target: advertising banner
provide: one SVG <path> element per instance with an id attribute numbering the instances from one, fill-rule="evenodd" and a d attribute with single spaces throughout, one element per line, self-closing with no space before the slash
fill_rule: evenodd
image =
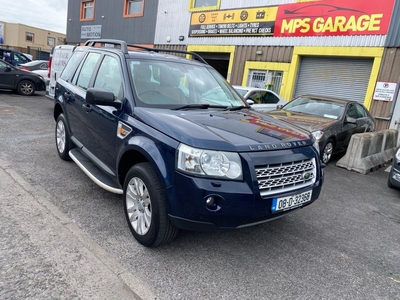
<path id="1" fill-rule="evenodd" d="M 100 39 L 101 37 L 101 35 L 102 25 L 89 25 L 87 26 L 81 26 L 81 39 Z"/>
<path id="2" fill-rule="evenodd" d="M 189 34 L 189 36 L 244 36 L 273 35 L 275 20 L 278 8 L 276 5 L 272 7 L 267 7 L 245 8 L 229 10 L 223 10 L 203 12 L 192 13 Z"/>
<path id="3" fill-rule="evenodd" d="M 350 1 L 346 0 L 327 0 L 321 1 L 279 5 L 275 25 L 274 36 L 326 36 L 349 35 L 382 35 L 387 34 L 394 5 L 394 0 L 377 1 L 354 0 Z"/>

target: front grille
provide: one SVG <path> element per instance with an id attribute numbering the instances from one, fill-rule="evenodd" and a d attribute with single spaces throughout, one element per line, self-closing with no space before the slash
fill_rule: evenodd
<path id="1" fill-rule="evenodd" d="M 292 162 L 268 165 L 256 167 L 256 173 L 261 196 L 269 196 L 277 193 L 281 193 L 309 186 L 316 182 L 316 169 L 315 158 L 310 159 Z"/>

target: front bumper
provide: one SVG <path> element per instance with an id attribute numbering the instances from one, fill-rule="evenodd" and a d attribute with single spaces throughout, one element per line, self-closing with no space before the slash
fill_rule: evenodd
<path id="1" fill-rule="evenodd" d="M 307 206 L 312 203 L 319 197 L 323 181 L 323 176 L 320 164 L 317 162 L 316 173 L 317 171 L 315 183 L 291 191 L 281 192 L 277 192 L 272 195 L 266 196 L 261 196 L 254 166 L 250 163 L 257 159 L 249 157 L 248 168 L 244 170 L 244 181 L 233 181 L 194 177 L 178 172 L 175 175 L 175 184 L 167 189 L 168 205 L 168 211 L 171 222 L 179 228 L 187 230 L 209 231 L 220 229 L 231 229 L 254 225 L 272 220 L 283 216 L 301 207 Z M 306 192 L 312 190 L 312 195 L 311 200 L 302 205 L 289 210 L 273 213 L 272 208 L 273 198 L 284 197 Z M 262 160 L 273 160 L 296 156 L 299 153 L 285 153 L 277 157 L 272 158 L 263 156 Z M 214 204 L 210 206 L 206 205 L 206 199 L 213 196 Z"/>
<path id="2" fill-rule="evenodd" d="M 389 180 L 394 187 L 400 188 L 400 161 L 395 158 L 393 163 L 392 168 L 389 174 Z"/>

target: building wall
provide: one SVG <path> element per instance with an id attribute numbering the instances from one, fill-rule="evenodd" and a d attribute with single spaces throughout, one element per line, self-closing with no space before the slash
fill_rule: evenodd
<path id="1" fill-rule="evenodd" d="M 378 77 L 378 81 L 399 83 L 400 86 L 400 48 L 386 48 L 383 54 L 381 66 Z M 384 129 L 389 127 L 391 116 L 391 109 L 394 102 L 380 101 L 373 101 L 370 109 L 373 115 L 377 121 L 377 130 Z"/>
<path id="2" fill-rule="evenodd" d="M 81 30 L 82 26 L 101 25 L 101 38 L 106 39 L 122 39 L 129 43 L 142 44 L 154 44 L 154 39 L 157 15 L 157 11 L 158 1 L 145 1 L 144 9 L 144 13 L 143 17 L 123 18 L 124 4 L 124 0 L 95 0 L 94 17 L 93 21 L 80 21 L 81 0 L 68 0 L 67 41 L 68 44 L 79 44 L 85 42 L 86 39 L 81 39 Z"/>
<path id="3" fill-rule="evenodd" d="M 21 48 L 25 50 L 29 48 L 34 49 L 39 49 L 45 52 L 49 52 L 54 45 L 48 45 L 48 38 L 54 38 L 55 45 L 60 44 L 64 44 L 65 36 L 67 35 L 60 33 L 56 32 L 25 25 L 24 24 L 10 23 L 0 21 L 0 23 L 4 23 L 4 45 L 14 48 Z M 33 34 L 33 41 L 26 41 L 26 33 L 30 33 Z"/>

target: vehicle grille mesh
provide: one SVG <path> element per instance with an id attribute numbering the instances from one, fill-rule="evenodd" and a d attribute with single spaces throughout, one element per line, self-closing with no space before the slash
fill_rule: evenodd
<path id="1" fill-rule="evenodd" d="M 277 193 L 281 193 L 308 186 L 310 186 L 316 181 L 316 168 L 315 159 L 313 159 L 284 163 L 267 165 L 256 167 L 256 173 L 261 196 L 268 196 Z"/>

